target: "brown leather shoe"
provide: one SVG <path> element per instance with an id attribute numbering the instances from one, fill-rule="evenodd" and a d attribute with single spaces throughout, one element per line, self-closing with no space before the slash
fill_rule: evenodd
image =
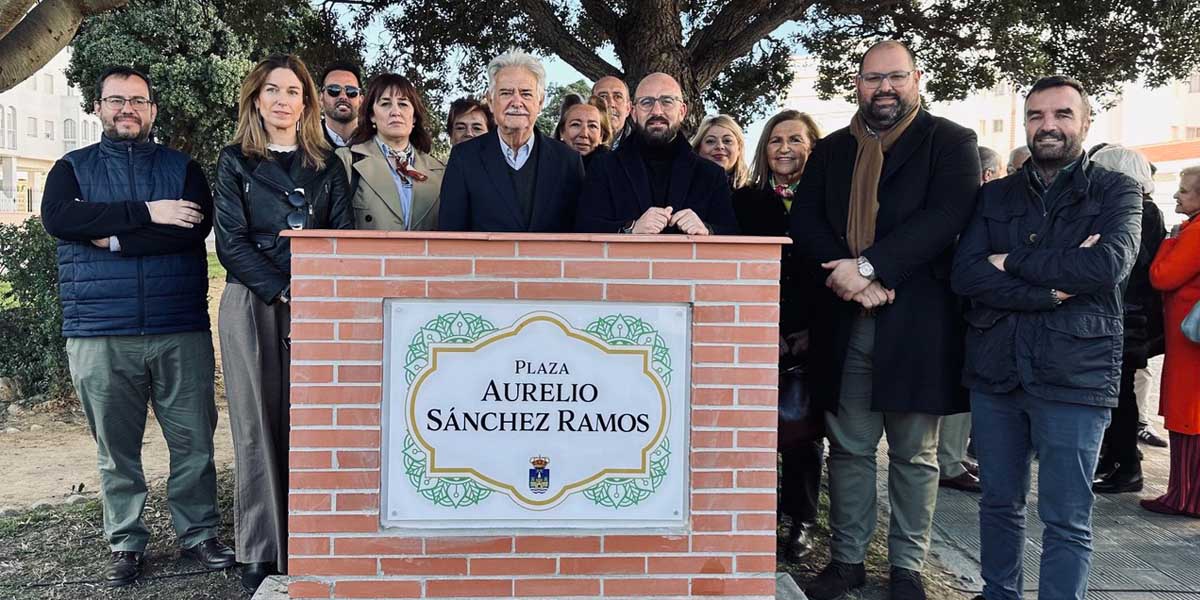
<path id="1" fill-rule="evenodd" d="M 981 489 L 978 476 L 972 475 L 969 471 L 965 471 L 958 476 L 951 478 L 943 478 L 939 480 L 939 487 L 949 488 L 971 493 L 980 493 Z"/>

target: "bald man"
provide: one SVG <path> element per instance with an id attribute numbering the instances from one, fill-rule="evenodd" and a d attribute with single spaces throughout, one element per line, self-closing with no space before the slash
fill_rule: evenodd
<path id="1" fill-rule="evenodd" d="M 577 230 L 581 232 L 645 234 L 676 233 L 699 235 L 737 233 L 737 226 L 726 175 L 721 167 L 696 155 L 680 129 L 688 110 L 677 81 L 665 73 L 652 73 L 639 82 L 634 100 L 633 115 L 638 125 L 636 132 L 618 150 L 595 158 L 588 170 L 577 213 Z"/>
<path id="2" fill-rule="evenodd" d="M 624 140 L 635 130 L 632 120 L 628 119 L 631 107 L 631 100 L 628 87 L 620 78 L 613 76 L 605 76 L 596 81 L 592 89 L 592 95 L 599 97 L 605 101 L 608 107 L 611 126 L 614 133 L 613 139 L 610 145 L 612 150 L 616 150 Z"/>

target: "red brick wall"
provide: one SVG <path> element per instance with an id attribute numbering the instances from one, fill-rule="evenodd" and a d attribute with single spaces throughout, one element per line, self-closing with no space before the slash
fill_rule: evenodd
<path id="1" fill-rule="evenodd" d="M 467 234 L 340 232 L 337 238 L 316 237 L 324 232 L 303 232 L 293 238 L 292 387 L 289 513 L 291 598 L 685 598 L 709 596 L 774 599 L 776 478 L 776 381 L 779 239 L 724 237 Z M 678 535 L 634 535 L 627 533 L 522 534 L 476 537 L 384 530 L 379 526 L 382 314 L 385 297 L 674 302 L 693 303 L 691 387 L 690 525 Z"/>

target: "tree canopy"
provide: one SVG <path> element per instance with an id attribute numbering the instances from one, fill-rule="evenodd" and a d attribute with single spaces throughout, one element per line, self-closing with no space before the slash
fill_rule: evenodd
<path id="1" fill-rule="evenodd" d="M 600 0 L 494 0 L 487 2 L 412 0 L 323 0 L 325 7 L 341 6 L 353 14 L 358 30 L 381 24 L 390 40 L 383 48 L 386 62 L 422 75 L 435 96 L 452 87 L 479 92 L 487 60 L 513 45 L 548 56 L 555 55 L 593 81 L 604 75 L 621 76 L 633 89 L 642 75 L 664 70 L 678 79 L 691 106 L 692 124 L 706 112 L 728 112 L 745 124 L 772 111 L 791 83 L 790 57 L 808 52 L 821 59 L 821 91 L 827 96 L 848 90 L 858 56 L 873 40 L 902 39 L 911 46 L 929 77 L 927 93 L 933 100 L 953 99 L 1004 80 L 1026 85 L 1043 74 L 1070 73 L 1098 92 L 1141 77 L 1153 84 L 1184 77 L 1200 62 L 1200 3 L 1189 0 L 1091 0 L 1083 3 L 1052 0 L 629 0 L 617 3 Z"/>
<path id="2" fill-rule="evenodd" d="M 338 27 L 331 15 L 318 12 L 305 0 L 219 0 L 201 3 L 194 0 L 133 0 L 127 7 L 87 19 L 72 44 L 73 51 L 67 73 L 70 83 L 82 87 L 85 109 L 90 111 L 96 98 L 94 82 L 103 70 L 113 64 L 133 66 L 146 73 L 154 83 L 159 112 L 154 128 L 156 140 L 183 151 L 211 168 L 218 152 L 233 136 L 241 80 L 258 59 L 275 52 L 293 52 L 299 54 L 318 78 L 321 67 L 335 58 L 361 62 L 361 40 L 352 37 Z"/>

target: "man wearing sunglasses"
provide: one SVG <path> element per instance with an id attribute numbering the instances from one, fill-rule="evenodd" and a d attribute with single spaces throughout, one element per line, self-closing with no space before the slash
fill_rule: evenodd
<path id="1" fill-rule="evenodd" d="M 111 587 L 133 584 L 140 575 L 150 530 L 141 516 L 148 491 L 142 469 L 141 451 L 149 404 L 160 424 L 171 456 L 168 502 L 176 535 L 185 555 L 211 570 L 233 567 L 235 553 L 216 538 L 219 519 L 212 440 L 218 417 L 214 402 L 214 358 L 207 304 L 207 260 L 204 240 L 212 228 L 213 200 L 201 166 L 187 156 L 153 142 L 149 134 L 158 111 L 148 77 L 128 67 L 112 67 L 97 80 L 95 109 L 105 129 L 100 142 L 71 152 L 54 164 L 46 180 L 41 218 L 48 233 L 58 239 L 59 293 L 63 308 L 63 327 L 72 381 L 98 447 L 104 534 L 111 550 L 104 581 Z"/>
<path id="2" fill-rule="evenodd" d="M 322 81 L 321 102 L 325 135 L 332 148 L 345 147 L 352 136 L 357 126 L 359 111 L 363 98 L 363 92 L 360 82 L 360 70 L 355 64 L 344 61 L 336 61 L 327 66 Z"/>

